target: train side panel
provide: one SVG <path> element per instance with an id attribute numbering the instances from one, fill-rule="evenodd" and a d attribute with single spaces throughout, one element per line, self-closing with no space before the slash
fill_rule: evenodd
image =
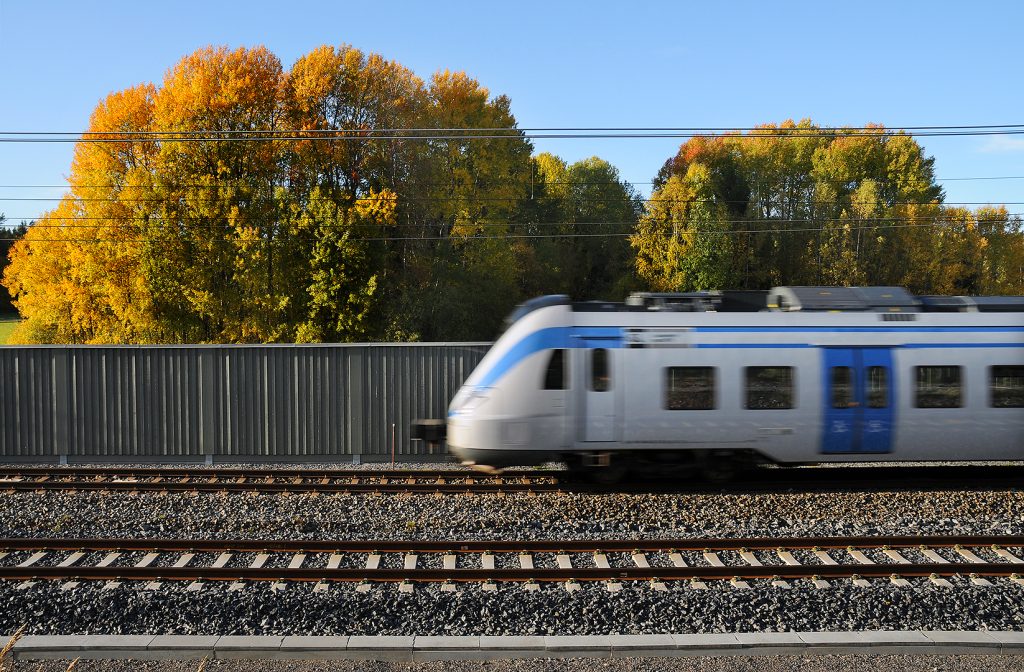
<path id="1" fill-rule="evenodd" d="M 894 355 L 901 384 L 898 391 L 898 414 L 894 460 L 1024 460 L 1024 407 L 998 407 L 993 405 L 993 366 L 1024 366 L 1024 348 L 1002 347 L 968 347 L 965 343 L 955 348 L 902 348 Z M 940 377 L 940 385 L 929 386 L 926 378 L 930 374 Z"/>

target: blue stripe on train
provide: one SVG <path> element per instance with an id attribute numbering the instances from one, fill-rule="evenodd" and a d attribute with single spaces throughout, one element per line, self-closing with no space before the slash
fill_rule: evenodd
<path id="1" fill-rule="evenodd" d="M 623 330 L 618 327 L 552 327 L 539 330 L 528 335 L 514 345 L 485 373 L 476 385 L 480 387 L 492 387 L 500 378 L 526 358 L 540 351 L 560 348 L 583 347 L 594 347 L 617 348 L 623 347 Z"/>
<path id="2" fill-rule="evenodd" d="M 624 327 L 577 327 L 552 327 L 539 330 L 528 335 L 514 345 L 486 372 L 477 385 L 481 387 L 491 387 L 509 371 L 526 358 L 538 352 L 549 349 L 578 347 L 591 348 L 625 348 Z M 809 327 L 696 327 L 693 331 L 703 333 L 731 333 L 868 332 L 991 332 L 1024 332 L 1024 327 L 855 327 L 841 328 Z M 695 343 L 690 347 L 701 349 L 795 349 L 819 347 L 828 347 L 807 343 Z M 890 347 L 914 349 L 936 348 L 1024 348 L 1024 342 L 979 343 L 908 343 Z"/>

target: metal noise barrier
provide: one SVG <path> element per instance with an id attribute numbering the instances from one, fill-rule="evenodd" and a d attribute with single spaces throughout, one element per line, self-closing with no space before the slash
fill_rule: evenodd
<path id="1" fill-rule="evenodd" d="M 128 346 L 0 346 L 0 462 L 100 461 L 369 461 L 389 459 L 391 453 L 427 459 L 433 449 L 422 441 L 412 441 L 408 431 L 413 418 L 444 418 L 450 399 L 489 349 L 490 343 Z"/>

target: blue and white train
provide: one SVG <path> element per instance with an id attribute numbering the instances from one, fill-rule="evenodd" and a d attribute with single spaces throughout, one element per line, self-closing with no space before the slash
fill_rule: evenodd
<path id="1" fill-rule="evenodd" d="M 561 460 L 602 480 L 616 480 L 628 470 L 692 469 L 711 479 L 724 479 L 745 462 L 793 464 L 866 461 L 1024 460 L 1024 297 L 914 297 L 901 288 L 780 287 L 766 292 L 716 292 L 681 294 L 634 294 L 624 303 L 572 302 L 565 296 L 545 296 L 523 304 L 510 316 L 507 328 L 449 405 L 446 437 L 450 452 L 483 470 Z"/>

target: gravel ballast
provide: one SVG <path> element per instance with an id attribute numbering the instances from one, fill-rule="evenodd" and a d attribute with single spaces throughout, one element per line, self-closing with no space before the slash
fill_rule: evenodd
<path id="1" fill-rule="evenodd" d="M 102 582 L 85 582 L 70 591 L 43 580 L 24 590 L 15 582 L 0 582 L 0 631 L 12 631 L 24 623 L 31 634 L 410 634 L 422 635 L 617 634 L 899 629 L 1024 630 L 1024 588 L 1006 579 L 994 579 L 992 587 L 977 586 L 961 577 L 949 589 L 918 578 L 902 589 L 885 580 L 873 580 L 867 589 L 836 579 L 824 590 L 796 580 L 787 591 L 753 580 L 745 591 L 723 582 L 708 582 L 708 590 L 695 590 L 684 582 L 668 582 L 669 591 L 658 592 L 643 584 L 625 583 L 620 593 L 610 593 L 602 584 L 590 584 L 572 594 L 559 584 L 546 584 L 536 593 L 515 585 L 503 585 L 494 593 L 469 584 L 452 593 L 419 584 L 411 595 L 390 584 L 360 594 L 351 583 L 335 585 L 326 593 L 314 593 L 309 585 L 294 585 L 278 592 L 259 582 L 231 592 L 226 584 L 207 583 L 199 592 L 186 592 L 184 584 L 167 583 L 151 592 L 129 582 L 109 591 Z M 159 494 L 38 492 L 0 493 L 0 537 L 23 537 L 317 539 L 553 539 L 952 534 L 1024 534 L 1024 493 L 1017 490 L 965 492 L 950 489 L 921 492 L 788 492 L 745 494 L 597 494 L 575 493 L 428 495 Z"/>

